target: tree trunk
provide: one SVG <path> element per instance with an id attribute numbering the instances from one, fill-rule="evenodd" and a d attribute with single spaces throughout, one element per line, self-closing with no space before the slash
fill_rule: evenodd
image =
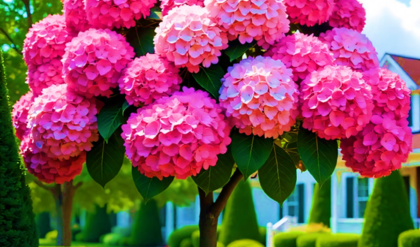
<path id="1" fill-rule="evenodd" d="M 56 184 L 54 188 L 51 190 L 53 194 L 54 199 L 56 204 L 56 217 L 57 237 L 57 246 L 62 246 L 63 244 L 63 227 L 62 200 L 62 195 L 61 186 L 60 184 Z"/>
<path id="2" fill-rule="evenodd" d="M 204 192 L 199 188 L 200 200 L 200 207 L 201 207 L 199 224 L 200 234 L 200 247 L 217 247 L 217 223 L 218 215 L 214 215 L 211 210 L 213 205 L 213 192 L 211 192 L 206 196 Z"/>
<path id="3" fill-rule="evenodd" d="M 71 182 L 66 182 L 64 185 L 63 200 L 62 208 L 63 224 L 63 246 L 71 246 L 72 237 L 71 222 L 72 211 L 74 192 L 75 192 L 75 188 L 73 185 L 73 181 L 69 181 Z"/>

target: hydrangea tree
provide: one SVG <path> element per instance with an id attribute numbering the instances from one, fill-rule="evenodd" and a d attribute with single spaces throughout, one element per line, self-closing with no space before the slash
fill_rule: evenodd
<path id="1" fill-rule="evenodd" d="M 396 74 L 380 68 L 375 48 L 362 32 L 365 22 L 365 12 L 358 0 L 235 0 L 167 0 L 163 1 L 149 0 L 64 0 L 64 15 L 49 16 L 33 25 L 25 41 L 23 53 L 29 69 L 27 80 L 32 92 L 16 104 L 14 110 L 14 123 L 22 140 L 21 151 L 28 170 L 44 182 L 69 183 L 82 169 L 84 162 L 93 180 L 103 186 L 117 176 L 125 154 L 132 162 L 132 178 L 140 193 L 146 201 L 164 191 L 174 180 L 192 177 L 198 187 L 201 202 L 200 227 L 200 246 L 216 247 L 216 231 L 217 219 L 238 182 L 257 173 L 262 188 L 268 196 L 281 203 L 291 194 L 296 185 L 296 169 L 308 170 L 320 185 L 328 180 L 337 165 L 339 140 L 346 165 L 364 176 L 373 177 L 387 176 L 406 161 L 411 150 L 411 135 L 407 120 L 410 104 L 410 91 Z M 217 200 L 213 199 L 213 191 L 222 188 Z"/>

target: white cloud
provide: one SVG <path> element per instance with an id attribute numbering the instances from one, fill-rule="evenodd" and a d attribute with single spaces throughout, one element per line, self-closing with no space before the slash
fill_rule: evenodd
<path id="1" fill-rule="evenodd" d="M 363 33 L 365 33 L 377 49 L 379 57 L 380 59 L 385 52 L 420 58 L 420 0 L 411 0 L 409 6 L 397 0 L 360 0 L 365 8 L 367 13 L 367 22 Z"/>

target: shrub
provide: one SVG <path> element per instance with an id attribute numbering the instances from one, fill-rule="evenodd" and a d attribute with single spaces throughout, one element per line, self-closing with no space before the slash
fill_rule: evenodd
<path id="1" fill-rule="evenodd" d="M 182 240 L 180 246 L 181 247 L 193 247 L 192 240 L 190 238 L 186 238 Z"/>
<path id="2" fill-rule="evenodd" d="M 44 238 L 47 233 L 52 230 L 51 227 L 50 222 L 51 218 L 50 217 L 50 213 L 46 212 L 39 213 L 41 214 L 36 215 L 35 220 L 37 226 L 39 239 L 40 238 Z"/>
<path id="3" fill-rule="evenodd" d="M 163 239 L 161 229 L 161 224 L 159 215 L 159 211 L 156 200 L 151 200 L 146 203 L 142 202 L 139 209 L 136 214 L 134 221 L 134 224 L 132 228 L 131 234 L 128 240 L 128 245 L 133 246 L 158 246 L 163 244 Z"/>
<path id="4" fill-rule="evenodd" d="M 58 231 L 57 230 L 53 230 L 49 232 L 45 235 L 45 237 L 46 239 L 51 240 L 56 240 L 58 235 Z"/>
<path id="5" fill-rule="evenodd" d="M 191 236 L 192 243 L 193 247 L 200 247 L 200 232 L 201 231 L 197 230 L 193 232 Z"/>
<path id="6" fill-rule="evenodd" d="M 242 239 L 244 240 L 237 240 L 229 244 L 227 247 L 265 247 L 261 243 L 254 240 L 246 239 Z"/>
<path id="7" fill-rule="evenodd" d="M 331 209 L 331 179 L 329 179 L 320 187 L 318 183 L 315 186 L 314 192 L 313 194 L 312 205 L 309 218 L 309 223 L 321 223 L 325 226 L 330 227 Z"/>
<path id="8" fill-rule="evenodd" d="M 17 246 L 34 247 L 39 245 L 38 240 L 38 236 L 33 213 L 29 187 L 26 185 L 24 176 L 20 166 L 20 159 L 17 145 L 13 129 L 11 113 L 8 100 L 8 93 L 4 65 L 3 55 L 0 50 L 0 186 L 1 190 L 0 197 L 0 246 L 5 247 L 13 247 Z"/>
<path id="9" fill-rule="evenodd" d="M 80 233 L 75 236 L 76 241 L 87 242 L 99 242 L 99 238 L 103 235 L 110 232 L 111 230 L 110 218 L 106 211 L 106 206 L 102 207 L 96 204 L 96 208 L 95 212 L 87 212 L 86 223 L 83 229 Z"/>
<path id="10" fill-rule="evenodd" d="M 420 246 L 420 230 L 409 230 L 400 234 L 398 240 L 398 247 L 416 247 Z"/>
<path id="11" fill-rule="evenodd" d="M 408 198 L 402 178 L 399 171 L 394 171 L 390 176 L 377 179 L 374 185 L 373 192 L 368 201 L 364 217 L 365 221 L 359 246 L 362 247 L 394 247 L 398 245 L 398 236 L 403 232 L 407 230 L 413 229 L 413 222 L 411 218 Z"/>
<path id="12" fill-rule="evenodd" d="M 169 235 L 168 243 L 169 247 L 180 247 L 182 240 L 184 240 L 186 238 L 191 238 L 192 233 L 199 229 L 200 228 L 196 225 L 193 225 L 189 226 L 185 226 L 172 232 L 170 236 Z"/>
<path id="13" fill-rule="evenodd" d="M 303 234 L 305 233 L 303 232 L 287 232 L 283 233 L 277 233 L 274 237 L 274 246 L 277 247 L 297 247 L 296 242 L 297 242 L 297 238 Z"/>
<path id="14" fill-rule="evenodd" d="M 316 243 L 316 247 L 357 247 L 360 236 L 355 234 L 334 234 L 330 235 L 326 235 L 317 239 Z"/>
<path id="15" fill-rule="evenodd" d="M 266 245 L 266 237 L 267 231 L 266 227 L 259 227 L 260 238 L 259 242 L 264 245 Z"/>
<path id="16" fill-rule="evenodd" d="M 259 241 L 260 237 L 259 228 L 253 200 L 251 187 L 248 181 L 241 180 L 233 192 L 226 205 L 225 214 L 223 218 L 219 240 L 222 243 L 226 246 L 235 240 L 248 239 Z"/>
<path id="17" fill-rule="evenodd" d="M 296 242 L 296 246 L 299 247 L 316 247 L 316 242 L 319 237 L 322 237 L 329 236 L 325 233 L 312 233 L 308 234 L 305 234 L 298 237 Z"/>

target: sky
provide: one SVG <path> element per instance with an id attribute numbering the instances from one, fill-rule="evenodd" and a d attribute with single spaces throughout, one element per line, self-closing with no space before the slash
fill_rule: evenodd
<path id="1" fill-rule="evenodd" d="M 359 0 L 365 8 L 367 13 L 367 19 L 365 28 L 363 32 L 370 39 L 377 50 L 380 60 L 385 53 L 390 53 L 412 57 L 420 58 L 420 0 Z"/>

